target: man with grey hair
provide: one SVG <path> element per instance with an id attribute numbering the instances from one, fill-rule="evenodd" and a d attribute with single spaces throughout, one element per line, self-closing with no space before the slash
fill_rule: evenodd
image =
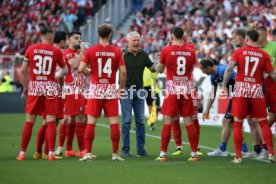
<path id="1" fill-rule="evenodd" d="M 126 157 L 130 156 L 130 136 L 129 134 L 131 125 L 132 117 L 132 108 L 134 111 L 136 131 L 136 139 L 137 155 L 142 156 L 148 156 L 148 155 L 144 148 L 145 142 L 145 136 L 144 115 L 145 93 L 143 87 L 143 72 L 145 67 L 149 68 L 153 72 L 155 72 L 154 65 L 145 51 L 139 48 L 140 42 L 140 34 L 135 31 L 127 33 L 128 47 L 124 51 L 124 57 L 123 57 L 127 71 L 126 93 L 125 94 L 126 96 L 120 100 L 121 105 L 122 117 L 122 135 L 123 143 L 122 152 L 122 156 Z"/>

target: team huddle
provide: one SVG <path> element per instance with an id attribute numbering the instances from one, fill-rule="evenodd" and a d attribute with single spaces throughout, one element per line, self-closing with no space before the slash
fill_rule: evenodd
<path id="1" fill-rule="evenodd" d="M 32 131 L 37 115 L 41 115 L 44 121 L 39 130 L 37 138 L 36 151 L 33 158 L 38 159 L 42 158 L 50 160 L 59 160 L 64 151 L 64 157 L 80 157 L 80 161 L 88 161 L 97 157 L 92 154 L 93 142 L 95 135 L 95 125 L 103 110 L 110 125 L 110 135 L 112 143 L 112 160 L 124 161 L 119 155 L 120 130 L 119 121 L 119 101 L 126 88 L 128 71 L 125 65 L 124 55 L 120 49 L 110 44 L 112 28 L 109 24 L 103 24 L 98 27 L 99 44 L 88 47 L 86 42 L 81 42 L 81 34 L 77 32 L 72 32 L 67 35 L 63 32 L 54 32 L 48 28 L 41 31 L 41 43 L 30 46 L 26 52 L 22 67 L 22 77 L 26 102 L 26 121 L 23 129 L 20 153 L 16 160 L 24 160 L 26 150 L 32 135 Z M 159 64 L 148 64 L 152 72 L 166 73 L 166 95 L 161 110 L 164 122 L 161 135 L 161 148 L 160 155 L 155 159 L 162 162 L 167 160 L 167 150 L 172 131 L 177 148 L 175 154 L 182 154 L 181 129 L 179 119 L 183 117 L 191 149 L 191 156 L 188 161 L 197 161 L 202 153 L 198 150 L 199 145 L 200 129 L 197 117 L 197 96 L 192 74 L 194 66 L 198 65 L 203 72 L 211 76 L 212 91 L 216 93 L 217 88 L 220 84 L 223 90 L 231 97 L 224 120 L 221 144 L 218 149 L 207 155 L 212 156 L 224 156 L 226 152 L 226 146 L 230 135 L 231 123 L 235 122 L 233 135 L 236 154 L 233 163 L 241 163 L 243 155 L 247 153 L 243 139 L 242 128 L 243 118 L 249 119 L 254 145 L 254 152 L 259 155 L 265 152 L 269 161 L 274 163 L 274 151 L 272 135 L 267 118 L 267 105 L 270 113 L 270 123 L 274 122 L 275 107 L 276 103 L 273 96 L 275 89 L 276 74 L 272 65 L 271 56 L 258 47 L 259 33 L 255 29 L 244 32 L 239 31 L 232 33 L 244 38 L 244 42 L 235 50 L 227 67 L 216 66 L 211 59 L 203 59 L 198 63 L 194 46 L 183 41 L 184 31 L 179 27 L 174 27 L 171 31 L 171 41 L 161 52 Z M 214 98 L 210 98 L 202 118 L 208 118 Z M 59 119 L 61 121 L 59 129 L 58 146 L 55 152 L 56 128 Z M 73 150 L 73 145 L 74 134 L 76 134 L 79 151 Z M 119 90 L 116 84 L 116 74 L 119 69 Z M 61 49 L 63 49 L 68 41 L 68 48 L 62 53 Z M 66 139 L 66 151 L 62 150 Z M 29 82 L 27 78 L 28 70 L 30 74 Z M 237 73 L 233 70 L 237 66 Z M 41 150 L 44 143 L 44 151 Z M 265 87 L 265 94 L 262 92 Z"/>

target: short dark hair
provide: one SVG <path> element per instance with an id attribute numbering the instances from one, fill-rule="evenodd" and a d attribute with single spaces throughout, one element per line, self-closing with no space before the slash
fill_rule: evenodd
<path id="1" fill-rule="evenodd" d="M 256 29 L 256 31 L 260 31 L 267 32 L 267 30 L 265 26 L 258 26 Z"/>
<path id="2" fill-rule="evenodd" d="M 208 58 L 204 59 L 203 58 L 200 62 L 200 66 L 201 65 L 205 68 L 209 67 L 213 67 L 215 64 L 212 59 Z"/>
<path id="3" fill-rule="evenodd" d="M 98 26 L 98 33 L 99 37 L 103 38 L 107 38 L 112 32 L 112 26 L 108 24 L 105 23 Z"/>
<path id="4" fill-rule="evenodd" d="M 47 27 L 41 30 L 41 35 L 45 35 L 49 33 L 53 33 L 53 30 L 51 28 Z"/>
<path id="5" fill-rule="evenodd" d="M 182 39 L 184 34 L 184 32 L 182 28 L 178 27 L 174 27 L 171 29 L 171 33 L 178 39 Z"/>
<path id="6" fill-rule="evenodd" d="M 273 36 L 276 36 L 276 28 L 274 28 L 271 33 L 272 33 Z"/>
<path id="7" fill-rule="evenodd" d="M 244 29 L 236 29 L 231 33 L 234 34 L 235 34 L 244 38 L 245 38 L 246 32 Z"/>
<path id="8" fill-rule="evenodd" d="M 65 41 L 66 40 L 66 36 L 67 36 L 66 32 L 62 31 L 57 31 L 55 34 L 54 39 L 54 43 L 56 43 L 56 44 L 61 42 L 63 39 Z"/>
<path id="9" fill-rule="evenodd" d="M 78 31 L 72 31 L 74 32 L 70 32 L 68 35 L 68 39 L 69 38 L 76 34 L 81 36 L 81 33 Z"/>
<path id="10" fill-rule="evenodd" d="M 255 30 L 249 30 L 245 33 L 247 34 L 245 35 L 249 37 L 251 41 L 256 42 L 258 41 L 259 37 L 259 35 L 257 31 Z"/>

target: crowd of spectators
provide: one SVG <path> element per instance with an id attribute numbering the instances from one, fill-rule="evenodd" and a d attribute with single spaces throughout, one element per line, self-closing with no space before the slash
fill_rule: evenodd
<path id="1" fill-rule="evenodd" d="M 136 18 L 132 21 L 132 25 L 129 27 L 129 31 L 138 31 L 142 37 L 142 48 L 149 53 L 158 52 L 167 44 L 170 36 L 170 29 L 174 26 L 181 26 L 185 31 L 185 40 L 188 42 L 192 42 L 195 44 L 198 58 L 210 57 L 216 59 L 223 64 L 227 63 L 233 49 L 231 42 L 231 32 L 237 28 L 250 28 L 260 25 L 266 26 L 269 32 L 276 27 L 276 0 L 271 0 L 202 0 L 154 0 L 147 4 L 145 8 L 141 9 L 137 9 L 137 6 L 134 6 L 136 11 Z M 123 34 L 120 34 L 116 42 L 117 46 L 122 47 L 126 47 L 126 41 Z M 269 39 L 271 36 L 269 33 Z"/>
<path id="2" fill-rule="evenodd" d="M 85 23 L 87 17 L 93 15 L 106 0 L 27 0 L 29 1 L 21 0 L 0 0 L 0 54 L 10 55 L 15 54 L 23 54 L 28 46 L 39 41 L 39 33 L 41 29 L 46 26 L 50 26 L 54 31 L 61 30 L 68 32 L 78 29 L 81 25 Z"/>

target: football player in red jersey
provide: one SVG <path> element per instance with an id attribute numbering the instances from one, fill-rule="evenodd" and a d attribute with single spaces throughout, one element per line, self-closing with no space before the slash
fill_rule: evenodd
<path id="1" fill-rule="evenodd" d="M 192 151 L 191 156 L 190 161 L 194 161 L 198 160 L 197 151 L 197 142 L 198 137 L 196 131 L 195 125 L 193 124 L 192 117 L 195 113 L 193 104 L 192 93 L 194 89 L 194 82 L 192 76 L 193 67 L 196 63 L 196 55 L 194 50 L 188 48 L 183 46 L 183 42 L 182 38 L 184 33 L 182 28 L 178 27 L 174 27 L 172 30 L 172 44 L 162 49 L 160 59 L 160 63 L 158 66 L 158 72 L 163 73 L 166 67 L 167 78 L 166 76 L 166 89 L 167 93 L 165 98 L 163 104 L 161 112 L 164 116 L 164 123 L 162 131 L 161 140 L 161 151 L 159 156 L 156 160 L 162 161 L 166 161 L 166 155 L 168 144 L 170 140 L 171 134 L 171 127 L 174 117 L 180 116 L 184 117 L 186 128 Z"/>
<path id="2" fill-rule="evenodd" d="M 90 87 L 88 96 L 86 113 L 88 117 L 88 122 L 85 133 L 86 145 L 86 154 L 79 161 L 86 161 L 92 159 L 91 151 L 95 133 L 95 125 L 97 120 L 101 115 L 101 111 L 104 110 L 105 116 L 108 120 L 110 124 L 110 134 L 112 142 L 112 147 L 113 151 L 112 160 L 116 160 L 123 161 L 123 160 L 118 154 L 119 143 L 120 137 L 120 133 L 118 119 L 119 112 L 118 107 L 118 98 L 116 86 L 116 73 L 119 67 L 120 86 L 119 91 L 124 90 L 125 85 L 126 81 L 126 70 L 122 55 L 122 53 L 120 49 L 109 44 L 112 32 L 112 26 L 105 24 L 98 26 L 99 44 L 95 45 L 91 47 L 86 51 L 79 68 L 80 71 L 86 74 L 89 73 L 87 66 L 90 64 L 91 68 Z"/>
<path id="3" fill-rule="evenodd" d="M 246 32 L 246 36 L 245 40 L 247 45 L 235 50 L 231 58 L 231 61 L 227 67 L 225 72 L 222 86 L 224 91 L 227 91 L 226 85 L 230 79 L 231 73 L 236 65 L 237 69 L 236 83 L 234 89 L 233 97 L 232 114 L 234 117 L 234 131 L 233 135 L 236 154 L 233 163 L 242 163 L 241 155 L 241 151 L 243 138 L 242 129 L 243 119 L 250 115 L 251 118 L 255 118 L 258 120 L 259 124 L 262 129 L 263 136 L 268 149 L 270 162 L 275 163 L 274 158 L 274 154 L 272 134 L 269 125 L 267 118 L 266 105 L 262 87 L 264 83 L 263 74 L 265 72 L 269 74 L 273 80 L 276 80 L 276 74 L 272 66 L 270 56 L 259 48 L 257 43 L 259 36 L 258 32 L 255 30 L 250 30 Z"/>
<path id="4" fill-rule="evenodd" d="M 172 131 L 174 139 L 176 146 L 176 151 L 171 155 L 178 155 L 183 154 L 182 141 L 182 130 L 180 124 L 180 117 L 175 117 L 172 123 Z M 194 107 L 195 113 L 193 117 L 193 121 L 196 131 L 198 138 L 197 145 L 199 144 L 200 130 L 197 113 L 198 111 L 198 102 L 197 91 L 195 90 L 193 90 L 193 96 Z M 195 53 L 195 48 L 193 44 L 185 42 L 183 43 L 183 47 L 186 47 L 190 49 L 193 49 Z M 197 146 L 197 154 L 199 155 L 203 155 L 203 154 Z"/>
<path id="5" fill-rule="evenodd" d="M 17 160 L 25 160 L 25 152 L 31 137 L 33 125 L 35 122 L 37 115 L 41 115 L 45 111 L 47 125 L 46 136 L 48 141 L 49 153 L 48 160 L 55 160 L 54 152 L 56 133 L 56 123 L 57 105 L 57 101 L 58 83 L 56 82 L 56 78 L 60 78 L 64 76 L 68 71 L 65 62 L 64 62 L 61 50 L 53 46 L 52 44 L 54 40 L 54 35 L 52 29 L 46 28 L 41 31 L 41 35 L 42 43 L 35 44 L 30 46 L 26 51 L 24 60 L 22 66 L 22 78 L 24 89 L 24 94 L 26 97 L 26 121 L 23 129 L 21 146 L 21 150 Z M 27 86 L 26 78 L 28 67 L 30 68 L 30 80 Z M 57 64 L 62 68 L 56 73 L 56 69 Z"/>
<path id="6" fill-rule="evenodd" d="M 36 150 L 36 151 L 33 157 L 35 159 L 43 158 L 44 159 L 48 159 L 48 152 L 47 139 L 45 139 L 45 135 L 47 126 L 45 113 L 42 114 L 43 118 L 43 123 L 39 129 L 37 137 Z M 58 105 L 57 103 L 58 108 L 58 112 L 56 116 L 57 122 L 58 124 L 58 121 L 63 119 L 63 121 L 61 124 L 59 134 L 59 139 L 58 144 L 62 146 L 65 138 L 66 123 L 68 119 L 69 118 L 63 118 L 63 111 L 64 103 L 65 99 L 62 99 L 62 91 L 61 87 L 63 86 L 63 78 L 61 78 L 60 81 L 61 84 L 58 87 Z M 59 31 L 55 33 L 54 40 L 54 47 L 56 47 L 60 49 L 64 49 L 66 45 L 66 38 L 67 34 L 63 31 Z M 42 146 L 44 142 L 44 140 L 45 140 L 44 149 L 44 153 L 42 153 Z M 58 158 L 60 157 L 55 157 Z"/>
<path id="7" fill-rule="evenodd" d="M 71 32 L 68 36 L 68 40 L 69 48 L 64 51 L 63 54 L 68 67 L 68 73 L 65 77 L 64 83 L 66 99 L 65 104 L 65 113 L 70 116 L 68 123 L 66 132 L 67 142 L 65 157 L 83 156 L 85 148 L 83 138 L 84 140 L 84 134 L 86 125 L 85 114 L 85 99 L 82 93 L 84 89 L 88 87 L 88 77 L 83 74 L 84 73 L 79 73 L 78 68 L 82 58 L 86 49 L 86 43 L 81 41 L 81 32 Z M 72 145 L 74 134 L 76 132 L 79 150 L 79 155 L 74 151 Z"/>

